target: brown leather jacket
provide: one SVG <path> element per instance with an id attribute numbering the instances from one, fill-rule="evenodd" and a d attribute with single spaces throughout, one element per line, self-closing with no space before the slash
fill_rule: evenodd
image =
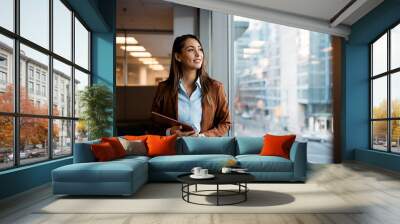
<path id="1" fill-rule="evenodd" d="M 224 136 L 229 131 L 231 124 L 230 116 L 227 99 L 224 90 L 223 84 L 215 80 L 212 80 L 212 85 L 207 95 L 202 97 L 202 111 L 201 128 L 200 133 L 202 133 L 206 136 Z M 152 106 L 152 111 L 156 112 L 175 119 L 178 119 L 178 95 L 173 93 L 170 90 L 165 81 L 159 83 Z M 157 133 L 161 135 L 165 135 L 166 129 L 171 127 L 161 126 L 157 126 Z"/>

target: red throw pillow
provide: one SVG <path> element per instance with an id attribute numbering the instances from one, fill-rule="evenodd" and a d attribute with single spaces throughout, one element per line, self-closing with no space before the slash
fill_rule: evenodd
<path id="1" fill-rule="evenodd" d="M 147 143 L 148 151 L 148 156 L 155 157 L 153 156 L 168 155 L 175 155 L 176 153 L 176 143 L 177 135 L 168 136 L 148 135 L 146 142 Z"/>
<path id="2" fill-rule="evenodd" d="M 261 149 L 260 155 L 265 156 L 278 156 L 290 159 L 290 150 L 293 143 L 295 141 L 296 135 L 292 135 L 276 136 L 268 134 L 267 133 L 264 137 L 263 146 L 262 151 Z"/>
<path id="3" fill-rule="evenodd" d="M 100 140 L 103 142 L 107 142 L 110 143 L 110 144 L 114 150 L 117 157 L 118 158 L 125 157 L 126 155 L 126 151 L 123 147 L 121 143 L 119 142 L 118 138 L 114 137 L 104 137 Z"/>
<path id="4" fill-rule="evenodd" d="M 110 143 L 106 142 L 104 142 L 97 144 L 93 144 L 91 145 L 91 149 L 97 161 L 107 161 L 112 160 L 117 158 L 115 152 Z"/>

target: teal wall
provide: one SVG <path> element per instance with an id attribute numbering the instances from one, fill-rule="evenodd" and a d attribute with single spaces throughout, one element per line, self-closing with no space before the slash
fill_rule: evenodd
<path id="1" fill-rule="evenodd" d="M 109 86 L 115 97 L 115 77 L 114 70 L 115 51 L 114 47 L 115 27 L 115 6 L 116 0 L 66 0 L 89 27 L 92 32 L 92 36 L 91 40 L 92 44 L 91 60 L 92 80 L 93 83 L 102 83 Z M 47 183 L 51 181 L 51 171 L 56 168 L 62 166 L 72 163 L 72 157 L 26 166 L 10 170 L 0 172 L 0 199 L 22 192 Z M 114 132 L 115 128 L 115 119 L 113 119 L 114 123 L 113 127 L 110 127 L 110 132 Z"/>
<path id="2" fill-rule="evenodd" d="M 383 156 L 378 152 L 369 150 L 369 136 L 370 132 L 369 115 L 369 49 L 368 44 L 390 27 L 400 21 L 400 0 L 386 0 L 372 11 L 361 19 L 351 27 L 351 34 L 348 41 L 346 41 L 345 46 L 345 96 L 343 108 L 345 108 L 344 143 L 343 151 L 342 155 L 344 160 L 351 160 L 355 159 L 361 161 L 374 165 L 378 165 L 388 169 L 396 169 L 400 166 L 392 162 L 396 160 L 399 165 L 400 163 L 399 157 L 395 156 L 389 160 L 387 155 Z M 379 163 L 375 162 L 380 159 Z M 360 152 L 357 150 L 365 150 Z"/>

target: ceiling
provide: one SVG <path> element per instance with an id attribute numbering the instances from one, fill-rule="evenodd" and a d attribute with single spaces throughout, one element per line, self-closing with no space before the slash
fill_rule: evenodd
<path id="1" fill-rule="evenodd" d="M 173 31 L 173 4 L 165 1 L 159 0 L 117 0 L 117 14 L 116 23 L 117 29 L 138 30 L 161 31 Z"/>
<path id="2" fill-rule="evenodd" d="M 384 0 L 245 0 L 179 0 L 164 0 L 170 2 L 200 8 L 217 11 L 229 14 L 247 17 L 288 26 L 294 27 L 346 37 L 350 34 L 350 26 L 378 5 Z M 343 8 L 347 9 L 341 12 Z"/>
<path id="3" fill-rule="evenodd" d="M 146 50 L 152 54 L 152 56 L 158 60 L 160 64 L 168 65 L 170 62 L 170 58 L 171 48 L 173 41 L 173 3 L 160 0 L 117 0 L 117 17 L 116 21 L 117 25 L 117 30 L 127 32 L 127 36 L 132 36 L 137 40 L 139 45 L 143 46 Z M 123 56 L 124 52 L 121 48 L 117 47 L 117 56 Z M 131 63 L 141 63 L 131 56 L 127 56 Z M 123 36 L 123 33 L 117 33 L 117 36 Z"/>

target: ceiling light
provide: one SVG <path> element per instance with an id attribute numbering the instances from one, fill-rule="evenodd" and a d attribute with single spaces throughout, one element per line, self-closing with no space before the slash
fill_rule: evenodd
<path id="1" fill-rule="evenodd" d="M 143 52 L 147 50 L 142 46 L 138 45 L 133 45 L 135 46 L 121 46 L 121 49 L 125 50 L 126 48 L 126 51 L 131 52 Z"/>
<path id="2" fill-rule="evenodd" d="M 149 65 L 150 68 L 154 70 L 164 70 L 164 67 L 161 65 Z"/>
<path id="3" fill-rule="evenodd" d="M 136 44 L 139 42 L 133 37 L 126 37 L 126 38 L 123 36 L 117 36 L 116 39 L 116 43 L 119 44 L 125 44 L 126 41 L 126 44 Z"/>
<path id="4" fill-rule="evenodd" d="M 148 52 L 130 52 L 130 55 L 134 57 L 151 57 L 152 55 Z"/>
<path id="5" fill-rule="evenodd" d="M 142 62 L 144 64 L 151 65 L 155 64 L 159 64 L 159 62 L 154 58 L 139 58 L 138 60 Z"/>

